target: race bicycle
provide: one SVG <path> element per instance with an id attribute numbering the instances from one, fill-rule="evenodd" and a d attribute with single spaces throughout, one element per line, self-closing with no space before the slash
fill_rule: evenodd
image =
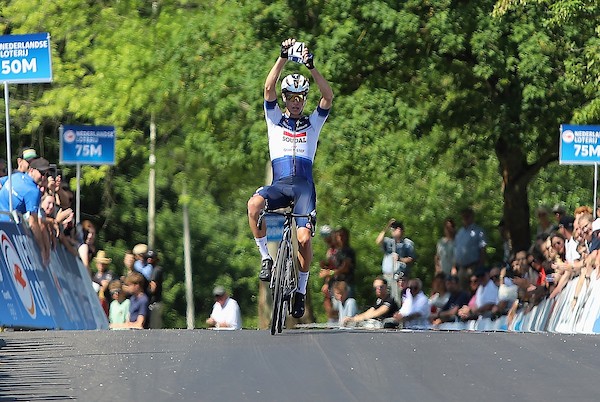
<path id="1" fill-rule="evenodd" d="M 264 209 L 261 213 L 257 223 L 257 227 L 261 228 L 264 217 L 268 214 L 272 214 L 284 216 L 283 231 L 281 240 L 278 246 L 276 258 L 272 270 L 270 285 L 273 301 L 272 305 L 271 334 L 281 333 L 285 322 L 286 316 L 292 312 L 293 301 L 298 285 L 298 270 L 299 266 L 298 255 L 298 246 L 296 228 L 292 223 L 294 218 L 308 218 L 311 223 L 311 236 L 314 235 L 314 215 L 297 214 L 293 213 L 292 207 L 275 210 Z"/>

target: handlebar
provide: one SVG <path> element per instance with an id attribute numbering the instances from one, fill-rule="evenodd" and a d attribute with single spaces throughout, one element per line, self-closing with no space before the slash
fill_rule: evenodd
<path id="1" fill-rule="evenodd" d="M 307 218 L 311 224 L 310 231 L 311 229 L 311 237 L 314 237 L 315 233 L 316 216 L 312 214 L 297 214 L 292 211 L 291 207 L 286 207 L 288 208 L 283 208 L 272 210 L 266 208 L 261 211 L 258 218 L 257 223 L 257 227 L 262 230 L 262 225 L 264 218 L 267 214 L 273 214 L 283 216 L 287 218 Z"/>

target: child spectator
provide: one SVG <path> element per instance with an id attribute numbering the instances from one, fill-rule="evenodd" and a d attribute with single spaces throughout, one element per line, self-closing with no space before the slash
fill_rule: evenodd
<path id="1" fill-rule="evenodd" d="M 109 307 L 109 320 L 110 324 L 124 324 L 128 321 L 130 305 L 130 300 L 126 298 L 126 295 L 123 289 L 122 282 L 119 280 L 112 280 L 109 285 L 109 290 L 112 300 Z"/>
<path id="2" fill-rule="evenodd" d="M 148 315 L 148 298 L 144 291 L 144 284 L 145 282 L 143 277 L 140 273 L 134 272 L 127 279 L 126 284 L 131 291 L 129 314 L 129 320 L 122 324 L 110 324 L 110 328 L 114 329 L 123 328 L 141 329 L 145 328 L 146 322 Z"/>

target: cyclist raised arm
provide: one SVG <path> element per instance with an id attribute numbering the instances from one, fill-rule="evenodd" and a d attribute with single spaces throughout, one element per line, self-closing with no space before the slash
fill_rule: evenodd
<path id="1" fill-rule="evenodd" d="M 288 59 L 288 50 L 297 42 L 292 37 L 281 42 L 281 53 L 266 78 L 264 90 L 264 107 L 267 126 L 270 156 L 273 170 L 273 181 L 271 185 L 259 188 L 248 202 L 248 214 L 249 224 L 262 258 L 261 270 L 259 276 L 261 281 L 270 281 L 273 261 L 267 249 L 266 224 L 258 229 L 257 224 L 259 215 L 264 208 L 275 209 L 286 207 L 293 203 L 295 213 L 316 216 L 316 194 L 312 174 L 312 166 L 321 129 L 328 116 L 333 98 L 333 91 L 328 83 L 315 67 L 313 56 L 305 45 L 302 53 L 303 63 L 309 70 L 322 96 L 318 105 L 309 116 L 302 115 L 309 89 L 309 80 L 300 74 L 287 75 L 281 82 L 281 93 L 285 108 L 284 112 L 280 109 L 277 100 L 276 86 L 280 75 Z M 297 294 L 295 295 L 292 315 L 299 319 L 304 313 L 304 304 L 310 264 L 312 259 L 311 228 L 316 222 L 305 218 L 296 218 L 300 268 Z"/>

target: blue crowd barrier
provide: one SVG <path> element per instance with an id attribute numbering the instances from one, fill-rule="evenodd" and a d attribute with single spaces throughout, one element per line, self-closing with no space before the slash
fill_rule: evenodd
<path id="1" fill-rule="evenodd" d="M 62 329 L 67 330 L 88 329 L 108 329 L 108 321 L 93 287 L 87 270 L 80 260 L 59 244 L 52 250 L 49 263 L 44 264 L 38 247 L 29 229 L 25 225 L 12 222 L 0 222 L 0 327 L 27 329 Z"/>

